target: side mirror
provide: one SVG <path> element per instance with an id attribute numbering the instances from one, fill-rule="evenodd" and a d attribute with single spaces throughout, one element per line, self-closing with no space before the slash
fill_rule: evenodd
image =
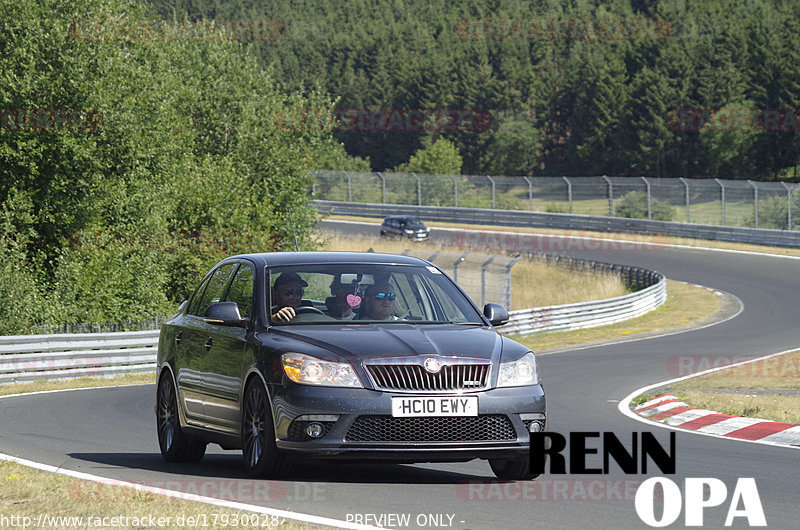
<path id="1" fill-rule="evenodd" d="M 238 327 L 247 327 L 248 319 L 241 317 L 238 306 L 235 302 L 218 302 L 210 305 L 205 312 L 203 319 L 206 323 L 225 326 Z"/>
<path id="2" fill-rule="evenodd" d="M 484 306 L 483 313 L 493 326 L 499 326 L 505 324 L 509 321 L 509 316 L 507 310 L 502 305 L 494 303 L 489 303 Z"/>

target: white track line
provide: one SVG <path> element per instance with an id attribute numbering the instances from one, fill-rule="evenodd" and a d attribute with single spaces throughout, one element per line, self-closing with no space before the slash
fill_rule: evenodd
<path id="1" fill-rule="evenodd" d="M 310 524 L 321 525 L 337 528 L 343 528 L 361 530 L 376 530 L 380 527 L 376 527 L 313 515 L 218 499 L 210 497 L 128 482 L 61 468 L 0 453 L 0 461 L 7 461 L 48 472 L 56 473 L 77 479 L 89 481 L 115 487 L 128 487 L 141 491 L 192 502 L 198 502 L 229 509 L 248 511 Z M 131 385 L 105 386 L 74 389 L 55 390 L 0 396 L 0 399 L 33 395 L 80 390 L 91 390 L 137 386 L 155 383 L 139 383 Z"/>
<path id="2" fill-rule="evenodd" d="M 750 440 L 728 437 L 717 434 L 674 427 L 660 422 L 651 420 L 638 414 L 630 409 L 630 403 L 635 397 L 655 388 L 665 386 L 692 378 L 701 376 L 716 372 L 721 370 L 739 366 L 775 357 L 796 351 L 799 348 L 791 348 L 793 349 L 766 355 L 761 357 L 724 366 L 713 368 L 693 374 L 649 385 L 635 390 L 618 403 L 618 409 L 623 415 L 640 422 L 653 426 L 686 433 L 712 437 L 734 441 L 774 446 L 798 450 L 800 446 L 785 445 L 776 441 L 768 440 L 767 437 L 760 440 Z"/>

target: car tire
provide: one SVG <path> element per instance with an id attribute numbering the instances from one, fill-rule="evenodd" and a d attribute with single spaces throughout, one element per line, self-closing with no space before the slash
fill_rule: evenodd
<path id="1" fill-rule="evenodd" d="M 180 424 L 175 387 L 169 374 L 163 374 L 158 385 L 157 396 L 156 416 L 158 439 L 162 456 L 166 462 L 197 462 L 203 458 L 207 444 L 203 442 L 189 439 L 183 434 Z"/>
<path id="2" fill-rule="evenodd" d="M 530 473 L 529 463 L 529 459 L 519 460 L 511 460 L 489 459 L 489 463 L 492 470 L 498 479 L 509 480 L 532 480 L 539 476 Z"/>
<path id="3" fill-rule="evenodd" d="M 272 416 L 266 391 L 262 383 L 257 379 L 250 382 L 245 391 L 243 403 L 241 440 L 245 469 L 248 475 L 258 477 L 277 476 L 285 470 L 285 457 L 278 451 L 275 441 L 275 434 Z"/>

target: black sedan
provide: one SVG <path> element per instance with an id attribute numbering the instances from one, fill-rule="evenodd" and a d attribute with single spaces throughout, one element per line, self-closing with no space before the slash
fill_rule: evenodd
<path id="1" fill-rule="evenodd" d="M 203 457 L 207 443 L 217 443 L 224 449 L 242 449 L 246 471 L 253 476 L 275 476 L 293 457 L 398 462 L 451 462 L 487 459 L 498 478 L 529 478 L 529 433 L 544 430 L 546 421 L 545 399 L 534 354 L 527 348 L 492 329 L 509 319 L 504 307 L 488 303 L 482 312 L 450 278 L 432 263 L 411 257 L 371 253 L 292 252 L 239 255 L 222 260 L 205 277 L 191 297 L 161 329 L 158 351 L 157 430 L 162 456 L 168 461 L 197 461 Z"/>
<path id="2" fill-rule="evenodd" d="M 401 215 L 397 216 L 391 216 L 384 219 L 381 225 L 380 232 L 380 236 L 395 237 L 403 237 L 412 240 L 421 241 L 429 239 L 430 235 L 430 230 L 423 222 L 412 216 L 406 215 Z"/>

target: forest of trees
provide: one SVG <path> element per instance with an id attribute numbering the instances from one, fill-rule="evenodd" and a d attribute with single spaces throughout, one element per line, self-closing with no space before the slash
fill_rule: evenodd
<path id="1" fill-rule="evenodd" d="M 338 109 L 466 109 L 489 113 L 492 122 L 485 128 L 416 131 L 343 129 L 335 134 L 350 154 L 369 159 L 373 170 L 390 169 L 404 163 L 431 137 L 443 136 L 455 144 L 463 158 L 463 173 L 507 175 L 634 175 L 772 179 L 794 175 L 800 152 L 800 46 L 800 0 L 716 0 L 709 2 L 622 0 L 607 2 L 583 0 L 405 0 L 330 2 L 323 0 L 139 0 L 153 6 L 162 17 L 268 18 L 281 28 L 269 38 L 252 39 L 260 59 L 290 91 L 319 87 L 337 99 Z M 731 114 L 736 114 L 736 126 L 728 127 Z M 701 128 L 718 113 L 720 120 Z"/>
<path id="2" fill-rule="evenodd" d="M 238 251 L 314 248 L 314 213 L 307 204 L 313 169 L 415 172 L 511 175 L 637 175 L 773 179 L 795 177 L 800 153 L 800 46 L 800 0 L 645 1 L 401 0 L 333 2 L 305 0 L 0 0 L 0 315 L 0 334 L 35 330 L 38 324 L 136 320 L 169 313 L 215 260 Z"/>
<path id="3" fill-rule="evenodd" d="M 287 250 L 299 246 L 313 249 L 317 219 L 307 203 L 311 167 L 349 163 L 343 147 L 332 140 L 330 130 L 291 130 L 276 126 L 275 115 L 333 108 L 328 96 L 313 90 L 300 94 L 285 90 L 242 43 L 212 37 L 194 41 L 182 39 L 95 39 L 79 21 L 110 20 L 122 22 L 153 16 L 144 9 L 119 0 L 0 0 L 0 301 L 0 335 L 35 330 L 39 324 L 138 321 L 170 314 L 216 260 L 237 252 Z"/>

